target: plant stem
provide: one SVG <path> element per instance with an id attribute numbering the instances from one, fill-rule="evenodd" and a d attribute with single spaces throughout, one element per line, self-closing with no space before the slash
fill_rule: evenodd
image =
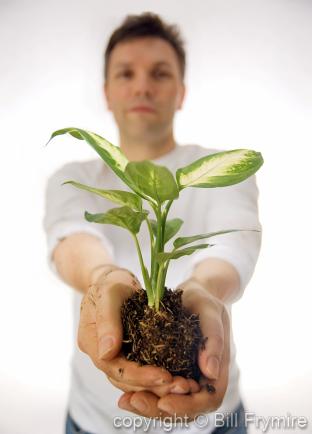
<path id="1" fill-rule="evenodd" d="M 148 303 L 149 307 L 154 305 L 155 295 L 153 290 L 148 272 L 144 263 L 142 255 L 141 250 L 136 234 L 132 233 L 136 246 L 138 254 L 143 277 L 148 299 Z"/>
<path id="2" fill-rule="evenodd" d="M 162 284 L 163 280 L 164 264 L 165 263 L 161 263 L 159 269 L 157 283 L 156 289 L 155 304 L 156 311 L 160 310 L 159 309 L 159 304 L 163 294 L 163 289 Z"/>
<path id="3" fill-rule="evenodd" d="M 157 226 L 156 243 L 154 244 L 151 269 L 152 286 L 154 297 L 154 302 L 156 310 L 158 310 L 160 301 L 164 293 L 164 289 L 165 279 L 169 263 L 169 262 L 158 264 L 154 259 L 157 254 L 164 251 L 164 238 L 166 221 L 169 210 L 174 200 L 169 200 L 166 205 L 164 211 L 161 210 L 161 205 L 156 206 L 153 204 L 151 204 L 155 213 L 156 218 L 157 222 Z"/>
<path id="4" fill-rule="evenodd" d="M 169 259 L 166 263 L 162 263 L 159 268 L 157 279 L 157 284 L 155 294 L 156 294 L 155 303 L 156 310 L 158 310 L 160 301 L 162 298 L 164 293 L 165 281 L 167 271 L 169 263 Z M 164 250 L 164 238 L 166 223 L 167 216 L 170 208 L 173 202 L 173 200 L 169 200 L 166 205 L 164 210 L 161 214 L 160 218 L 162 234 L 161 243 L 160 247 L 158 251 L 163 252 Z"/>
<path id="5" fill-rule="evenodd" d="M 162 275 L 161 288 L 160 299 L 161 301 L 164 292 L 165 282 L 167 272 L 170 260 L 171 259 L 167 260 L 164 266 L 164 269 Z"/>
<path id="6" fill-rule="evenodd" d="M 164 211 L 164 217 L 166 220 L 167 216 L 167 215 L 172 204 L 174 200 L 174 199 L 170 200 L 169 200 L 166 205 Z"/>
<path id="7" fill-rule="evenodd" d="M 169 210 L 172 204 L 173 200 L 169 200 L 166 205 L 164 211 L 161 210 L 161 205 L 158 207 L 153 207 L 156 215 L 157 221 L 157 228 L 156 245 L 154 251 L 155 258 L 156 254 L 164 251 L 164 239 L 166 220 Z M 165 278 L 168 266 L 169 260 L 166 264 L 166 267 L 164 263 L 161 264 L 155 263 L 153 271 L 152 284 L 153 289 L 154 287 L 155 301 L 155 307 L 158 311 L 160 301 L 162 298 L 164 291 Z"/>
<path id="8" fill-rule="evenodd" d="M 161 207 L 160 205 L 157 207 L 153 207 L 155 214 L 157 222 L 157 226 L 156 243 L 154 249 L 154 258 L 156 257 L 157 253 L 161 252 L 162 246 L 162 239 L 163 235 L 162 228 L 162 222 Z M 159 268 L 159 264 L 155 261 L 154 260 L 154 265 L 152 279 L 152 286 L 154 290 L 156 296 L 158 275 Z"/>
<path id="9" fill-rule="evenodd" d="M 151 224 L 147 216 L 145 216 L 145 218 L 148 228 L 150 236 L 151 248 L 150 252 L 151 258 L 151 268 L 150 275 L 153 276 L 154 266 L 154 252 L 155 244 L 154 235 L 152 229 Z"/>
<path id="10" fill-rule="evenodd" d="M 166 205 L 162 215 L 162 228 L 163 234 L 165 231 L 165 227 L 168 213 L 171 206 L 174 200 L 174 199 L 170 200 L 169 200 Z M 163 245 L 162 248 L 164 247 Z"/>

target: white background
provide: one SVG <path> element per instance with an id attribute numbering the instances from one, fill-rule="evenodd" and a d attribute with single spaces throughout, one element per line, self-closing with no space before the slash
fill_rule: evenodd
<path id="1" fill-rule="evenodd" d="M 188 63 L 187 81 L 188 91 L 184 110 L 177 115 L 176 136 L 179 143 L 196 143 L 209 147 L 249 147 L 262 152 L 265 162 L 258 174 L 260 216 L 263 227 L 263 245 L 257 268 L 244 296 L 234 307 L 234 329 L 241 372 L 241 385 L 247 408 L 261 416 L 278 415 L 304 415 L 310 418 L 309 428 L 303 432 L 312 433 L 311 286 L 311 201 L 312 27 L 312 2 L 308 0 L 227 0 L 157 1 L 157 7 L 150 1 L 88 1 L 34 0 L 26 1 L 2 0 L 0 4 L 1 84 L 1 215 L 0 392 L 0 434 L 61 434 L 66 405 L 72 344 L 71 301 L 72 290 L 59 282 L 47 268 L 45 239 L 42 224 L 44 209 L 44 188 L 47 178 L 57 167 L 68 161 L 95 157 L 94 153 L 82 142 L 64 136 L 43 147 L 53 130 L 73 125 L 95 131 L 117 144 L 116 130 L 101 93 L 102 56 L 108 36 L 127 14 L 151 10 L 180 25 L 187 43 Z"/>

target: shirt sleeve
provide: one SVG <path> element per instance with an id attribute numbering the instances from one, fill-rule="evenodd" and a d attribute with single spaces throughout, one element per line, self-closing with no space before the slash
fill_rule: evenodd
<path id="1" fill-rule="evenodd" d="M 206 213 L 206 232 L 212 232 L 231 229 L 251 229 L 260 231 L 242 231 L 225 234 L 201 240 L 203 243 L 215 244 L 211 247 L 208 247 L 193 254 L 191 257 L 185 272 L 185 279 L 189 278 L 195 265 L 207 258 L 219 258 L 228 262 L 234 266 L 238 273 L 240 278 L 240 287 L 238 292 L 232 303 L 238 300 L 242 295 L 253 274 L 259 254 L 261 245 L 261 226 L 258 214 L 258 199 L 259 193 L 256 181 L 256 176 L 254 175 L 241 183 L 226 187 L 213 188 L 207 209 L 202 211 Z"/>
<path id="2" fill-rule="evenodd" d="M 73 180 L 88 185 L 92 184 L 83 163 L 77 162 L 72 163 L 68 163 L 54 173 L 47 181 L 45 193 L 45 212 L 43 221 L 43 225 L 47 241 L 47 258 L 50 269 L 57 275 L 58 275 L 53 259 L 53 252 L 59 241 L 72 234 L 80 232 L 88 233 L 99 238 L 112 258 L 114 257 L 114 249 L 111 242 L 104 233 L 100 225 L 87 222 L 84 217 L 84 211 L 97 212 L 96 207 L 95 195 L 86 191 L 81 190 L 71 185 L 62 185 L 62 183 L 68 180 Z"/>

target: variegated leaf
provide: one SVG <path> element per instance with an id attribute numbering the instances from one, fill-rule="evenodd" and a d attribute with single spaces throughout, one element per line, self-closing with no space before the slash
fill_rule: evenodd
<path id="1" fill-rule="evenodd" d="M 167 200 L 173 200 L 179 197 L 178 187 L 174 177 L 170 170 L 164 166 L 158 165 L 148 160 L 141 161 L 128 163 L 125 170 L 125 174 L 127 177 L 137 189 L 146 196 L 150 198 L 156 203 L 161 204 Z"/>
<path id="2" fill-rule="evenodd" d="M 64 128 L 53 132 L 50 139 L 48 143 L 55 137 L 59 135 L 62 135 L 67 133 L 78 139 L 86 141 L 100 156 L 105 162 L 116 174 L 126 184 L 134 191 L 139 194 L 136 187 L 132 183 L 125 175 L 124 171 L 129 161 L 123 153 L 120 148 L 112 144 L 107 140 L 95 133 L 85 130 L 72 127 Z"/>
<path id="3" fill-rule="evenodd" d="M 142 211 L 142 200 L 140 197 L 133 193 L 120 190 L 105 190 L 92 187 L 70 180 L 63 183 L 63 185 L 70 184 L 76 187 L 98 195 L 120 205 L 127 206 L 134 210 L 138 211 Z"/>
<path id="4" fill-rule="evenodd" d="M 187 187 L 196 187 L 200 188 L 213 187 L 222 187 L 236 184 L 243 181 L 252 175 L 260 168 L 263 163 L 262 153 L 247 149 L 238 149 L 234 150 L 220 152 L 202 157 L 189 165 L 177 170 L 176 175 L 177 180 L 180 190 Z"/>

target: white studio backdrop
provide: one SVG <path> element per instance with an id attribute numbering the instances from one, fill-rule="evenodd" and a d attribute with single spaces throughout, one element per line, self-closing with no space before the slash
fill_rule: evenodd
<path id="1" fill-rule="evenodd" d="M 47 177 L 66 161 L 98 158 L 87 145 L 65 135 L 44 147 L 52 131 L 61 127 L 76 126 L 95 131 L 117 144 L 117 133 L 111 116 L 107 111 L 101 91 L 102 56 L 108 36 L 127 14 L 150 10 L 179 25 L 185 38 L 188 58 L 187 81 L 188 88 L 184 109 L 176 115 L 176 136 L 179 143 L 197 143 L 204 146 L 225 148 L 248 147 L 262 152 L 265 162 L 258 174 L 260 216 L 263 227 L 263 245 L 255 273 L 243 297 L 233 308 L 233 325 L 241 373 L 241 385 L 247 408 L 262 416 L 290 414 L 309 417 L 310 423 L 306 433 L 312 433 L 312 368 L 310 336 L 311 326 L 311 181 L 309 176 L 311 167 L 312 63 L 312 2 L 308 0 L 221 0 L 139 1 L 135 2 L 92 0 L 88 2 L 52 0 L 0 1 L 0 33 L 1 55 L 0 83 L 1 113 L 1 255 L 0 376 L 0 434 L 61 434 L 66 405 L 73 335 L 71 304 L 72 290 L 56 279 L 48 269 L 42 220 L 44 211 L 44 189 Z M 252 427 L 251 434 L 261 432 Z"/>

